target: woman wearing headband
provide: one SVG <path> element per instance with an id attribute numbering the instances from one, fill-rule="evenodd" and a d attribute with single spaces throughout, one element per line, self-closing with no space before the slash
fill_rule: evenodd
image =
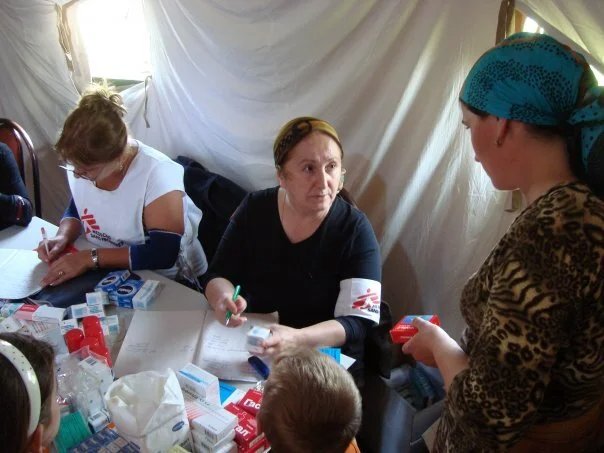
<path id="1" fill-rule="evenodd" d="M 54 366 L 54 352 L 50 345 L 32 337 L 14 333 L 0 333 L 0 427 L 0 450 L 8 452 L 41 452 L 50 445 L 59 428 L 60 412 L 56 392 L 56 380 Z"/>
<path id="2" fill-rule="evenodd" d="M 80 98 L 78 106 L 67 117 L 56 147 L 61 159 L 65 162 L 72 199 L 61 221 L 57 235 L 50 240 L 41 242 L 37 250 L 41 260 L 50 263 L 49 271 L 42 281 L 44 285 L 58 285 L 91 269 L 112 268 L 137 270 L 150 269 L 172 279 L 185 280 L 194 285 L 197 277 L 205 272 L 208 263 L 196 234 L 202 213 L 184 192 L 183 168 L 162 153 L 128 136 L 127 128 L 123 118 L 126 112 L 120 95 L 108 87 L 94 86 Z M 63 254 L 67 246 L 83 234 L 96 248 Z"/>
<path id="3" fill-rule="evenodd" d="M 285 124 L 275 140 L 273 151 L 279 186 L 250 194 L 237 209 L 225 233 L 207 275 L 206 298 L 221 320 L 228 310 L 237 315 L 245 311 L 267 313 L 278 311 L 280 324 L 272 326 L 272 335 L 264 344 L 266 354 L 275 354 L 288 345 L 325 346 L 344 346 L 343 352 L 357 359 L 353 375 L 362 368 L 363 340 L 367 327 L 380 321 L 381 267 L 378 244 L 371 226 L 364 214 L 337 195 L 343 184 L 343 150 L 337 133 L 331 125 L 317 118 L 300 117 Z M 228 323 L 230 327 L 241 325 L 246 317 L 233 316 Z M 233 302 L 234 285 L 241 285 L 242 295 Z"/>
<path id="4" fill-rule="evenodd" d="M 467 323 L 460 346 L 440 328 L 420 320 L 414 321 L 419 333 L 403 347 L 403 351 L 441 370 L 448 393 L 436 435 L 434 451 L 579 452 L 596 448 L 596 437 L 601 431 L 604 384 L 604 203 L 602 199 L 604 184 L 604 88 L 598 87 L 592 72 L 582 56 L 548 36 L 519 33 L 485 53 L 472 68 L 460 93 L 463 123 L 470 131 L 476 161 L 480 162 L 496 188 L 504 190 L 520 189 L 527 205 L 475 275 L 468 282 L 461 296 L 461 311 Z"/>

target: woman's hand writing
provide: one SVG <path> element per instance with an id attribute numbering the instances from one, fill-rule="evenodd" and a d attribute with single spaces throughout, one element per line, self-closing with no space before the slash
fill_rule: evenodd
<path id="1" fill-rule="evenodd" d="M 232 294 L 227 293 L 223 293 L 216 303 L 213 304 L 213 308 L 216 314 L 216 318 L 221 322 L 226 324 L 229 327 L 236 327 L 240 326 L 246 322 L 247 318 L 241 315 L 247 307 L 247 301 L 242 296 L 238 296 L 234 302 L 232 299 Z M 230 317 L 227 324 L 227 310 L 231 313 Z"/>
<path id="2" fill-rule="evenodd" d="M 45 241 L 40 241 L 36 250 L 38 254 L 39 259 L 44 262 L 50 263 L 59 257 L 64 251 L 69 244 L 69 241 L 66 235 L 59 234 L 59 235 Z M 48 248 L 48 254 L 47 251 L 47 246 Z"/>
<path id="3" fill-rule="evenodd" d="M 91 258 L 90 251 L 86 250 L 63 255 L 50 263 L 48 272 L 40 283 L 44 286 L 56 286 L 84 273 L 89 269 L 92 269 L 94 265 Z"/>

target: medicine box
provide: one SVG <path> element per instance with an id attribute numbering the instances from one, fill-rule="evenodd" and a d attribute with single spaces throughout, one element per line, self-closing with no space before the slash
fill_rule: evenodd
<path id="1" fill-rule="evenodd" d="M 224 409 L 220 408 L 213 412 L 208 413 L 194 419 L 192 422 L 194 429 L 200 430 L 210 443 L 215 444 L 221 440 L 226 436 L 229 435 L 229 431 L 236 428 L 238 421 L 237 416 Z"/>
<path id="2" fill-rule="evenodd" d="M 248 389 L 244 396 L 242 398 L 237 404 L 237 406 L 244 410 L 254 417 L 255 417 L 259 411 L 262 402 L 263 394 L 261 391 L 254 389 Z"/>
<path id="3" fill-rule="evenodd" d="M 17 309 L 12 315 L 16 318 L 22 320 L 32 321 L 34 312 L 40 307 L 38 305 L 28 304 L 22 304 L 22 306 Z"/>
<path id="4" fill-rule="evenodd" d="M 0 309 L 0 316 L 7 318 L 16 312 L 20 308 L 25 304 L 21 303 L 5 303 Z"/>
<path id="5" fill-rule="evenodd" d="M 104 395 L 113 381 L 113 377 L 111 369 L 103 362 L 100 361 L 91 356 L 79 362 L 79 367 L 95 380 L 102 395 Z"/>
<path id="6" fill-rule="evenodd" d="M 12 316 L 5 318 L 3 318 L 0 322 L 0 332 L 15 332 L 19 331 L 22 327 L 22 325 L 20 321 Z"/>
<path id="7" fill-rule="evenodd" d="M 115 335 L 119 334 L 119 320 L 117 315 L 110 315 L 112 316 L 107 316 L 99 318 L 104 335 Z"/>
<path id="8" fill-rule="evenodd" d="M 108 295 L 106 292 L 100 291 L 94 291 L 96 292 L 88 293 L 86 295 L 86 303 L 89 305 L 95 305 L 100 303 L 103 305 L 109 305 L 109 300 Z"/>
<path id="9" fill-rule="evenodd" d="M 213 405 L 220 407 L 220 391 L 218 378 L 193 364 L 190 363 L 177 372 L 177 378 L 184 394 L 196 400 L 202 400 Z"/>
<path id="10" fill-rule="evenodd" d="M 119 271 L 113 271 L 108 274 L 95 286 L 94 291 L 102 291 L 108 294 L 110 302 L 116 303 L 117 299 L 117 295 L 116 292 L 120 285 L 124 283 L 130 276 L 130 272 L 127 270 L 121 270 Z"/>
<path id="11" fill-rule="evenodd" d="M 138 309 L 147 309 L 148 307 L 153 301 L 157 296 L 161 290 L 162 286 L 160 282 L 156 280 L 146 280 L 142 286 L 135 295 L 132 300 L 133 308 Z"/>
<path id="12" fill-rule="evenodd" d="M 88 316 L 96 316 L 100 318 L 105 316 L 103 305 L 99 303 L 97 304 L 91 304 L 84 303 L 78 304 L 70 306 L 71 318 L 78 319 Z"/>
<path id="13" fill-rule="evenodd" d="M 247 334 L 247 348 L 250 353 L 255 354 L 259 354 L 263 353 L 264 349 L 261 345 L 270 335 L 271 333 L 269 329 L 264 327 L 254 326 L 250 328 Z"/>
<path id="14" fill-rule="evenodd" d="M 229 430 L 226 436 L 215 443 L 209 441 L 202 431 L 193 429 L 191 432 L 194 444 L 197 451 L 212 453 L 221 453 L 224 451 L 231 451 L 228 449 L 232 448 L 231 444 L 235 444 L 235 452 L 236 450 L 236 445 L 234 441 L 235 437 L 235 429 Z M 227 449 L 226 446 L 230 446 Z"/>
<path id="15" fill-rule="evenodd" d="M 119 307 L 128 308 L 133 308 L 133 298 L 137 293 L 144 283 L 142 280 L 127 280 L 121 285 L 120 285 L 116 292 L 116 302 Z"/>
<path id="16" fill-rule="evenodd" d="M 62 308 L 43 305 L 44 306 L 39 306 L 37 310 L 33 313 L 32 318 L 33 321 L 48 322 L 53 322 L 59 324 L 64 318 L 66 313 L 66 309 Z"/>
<path id="17" fill-rule="evenodd" d="M 255 417 L 238 406 L 232 403 L 225 405 L 225 409 L 237 416 L 238 424 L 235 429 L 235 440 L 239 447 L 239 451 L 245 451 L 250 450 L 254 451 L 254 447 L 257 447 L 265 440 L 264 433 L 258 433 L 257 421 Z"/>
<path id="18" fill-rule="evenodd" d="M 393 343 L 402 344 L 406 342 L 410 339 L 417 333 L 417 330 L 411 323 L 417 316 L 440 327 L 440 321 L 437 315 L 408 315 L 401 319 L 390 331 L 390 335 Z"/>
<path id="19" fill-rule="evenodd" d="M 61 329 L 61 332 L 63 335 L 70 330 L 77 328 L 78 328 L 78 323 L 76 319 L 67 319 L 60 322 Z"/>

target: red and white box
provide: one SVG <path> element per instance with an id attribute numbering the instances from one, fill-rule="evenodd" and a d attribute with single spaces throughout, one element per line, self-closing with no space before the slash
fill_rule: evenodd
<path id="1" fill-rule="evenodd" d="M 257 414 L 260 408 L 263 396 L 263 393 L 259 390 L 253 389 L 249 389 L 237 404 L 237 406 L 241 408 L 255 417 Z"/>
<path id="2" fill-rule="evenodd" d="M 35 312 L 39 307 L 38 305 L 28 304 L 23 304 L 19 309 L 14 312 L 13 316 L 17 319 L 31 321 L 33 320 L 33 316 Z"/>
<path id="3" fill-rule="evenodd" d="M 224 407 L 228 411 L 236 415 L 239 422 L 235 429 L 235 441 L 239 448 L 239 452 L 247 452 L 249 451 L 254 452 L 258 449 L 260 445 L 264 445 L 265 436 L 263 432 L 259 434 L 256 418 L 240 407 L 231 403 Z"/>
<path id="4" fill-rule="evenodd" d="M 437 315 L 407 315 L 398 322 L 390 331 L 390 335 L 393 343 L 398 344 L 403 344 L 410 340 L 418 331 L 411 323 L 417 317 L 421 318 L 438 326 L 440 326 L 440 321 Z"/>

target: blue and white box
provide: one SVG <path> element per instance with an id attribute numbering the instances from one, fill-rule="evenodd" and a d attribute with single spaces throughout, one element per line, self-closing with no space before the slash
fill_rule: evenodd
<path id="1" fill-rule="evenodd" d="M 127 280 L 117 289 L 116 293 L 117 305 L 120 307 L 129 308 L 133 308 L 133 299 L 134 297 L 143 285 L 145 281 L 139 280 Z"/>
<path id="2" fill-rule="evenodd" d="M 94 291 L 101 291 L 107 293 L 108 297 L 111 302 L 116 303 L 117 301 L 117 289 L 129 278 L 131 274 L 128 270 L 112 271 L 95 286 Z"/>
<path id="3" fill-rule="evenodd" d="M 146 280 L 142 286 L 132 300 L 133 308 L 138 309 L 147 309 L 149 304 L 155 299 L 161 290 L 162 285 L 159 281 L 155 280 Z"/>
<path id="4" fill-rule="evenodd" d="M 205 401 L 216 406 L 220 407 L 220 390 L 218 378 L 214 375 L 202 369 L 191 363 L 189 363 L 177 372 L 177 379 L 184 394 L 189 396 L 193 399 L 199 401 Z"/>
<path id="5" fill-rule="evenodd" d="M 70 306 L 71 317 L 75 319 L 79 319 L 88 316 L 96 316 L 100 318 L 105 316 L 104 308 L 101 303 L 96 304 L 91 304 L 83 303 Z"/>
<path id="6" fill-rule="evenodd" d="M 97 291 L 90 293 L 86 293 L 86 303 L 89 305 L 99 304 L 99 303 L 103 305 L 108 305 L 110 304 L 108 296 L 108 293 L 107 293 L 103 291 Z"/>

